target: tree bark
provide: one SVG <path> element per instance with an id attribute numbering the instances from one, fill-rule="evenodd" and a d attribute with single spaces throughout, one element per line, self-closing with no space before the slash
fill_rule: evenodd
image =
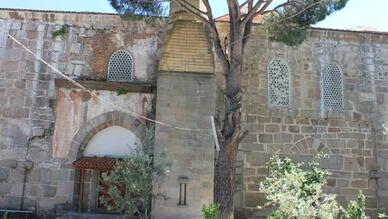
<path id="1" fill-rule="evenodd" d="M 230 71 L 225 74 L 226 81 L 225 100 L 224 108 L 225 106 L 224 118 L 222 126 L 221 136 L 219 136 L 220 150 L 215 163 L 214 188 L 214 202 L 220 204 L 220 219 L 227 219 L 231 216 L 233 216 L 234 206 L 235 184 L 235 180 L 236 166 L 238 147 L 240 141 L 241 125 L 240 127 L 241 119 L 241 86 L 242 64 L 242 41 L 231 47 L 231 53 L 233 58 L 230 67 Z M 241 53 L 239 54 L 232 55 L 235 53 Z"/>

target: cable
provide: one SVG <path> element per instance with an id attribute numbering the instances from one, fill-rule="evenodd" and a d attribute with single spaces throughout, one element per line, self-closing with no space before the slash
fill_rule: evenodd
<path id="1" fill-rule="evenodd" d="M 84 91 L 89 93 L 94 97 L 100 100 L 105 103 L 105 104 L 114 106 L 130 114 L 134 117 L 139 118 L 167 127 L 176 129 L 182 131 L 186 131 L 193 132 L 191 131 L 199 132 L 204 131 L 209 132 L 211 131 L 210 127 L 209 129 L 199 129 L 183 127 L 177 126 L 167 123 L 155 120 L 142 115 L 133 111 L 127 109 L 123 109 L 123 107 L 111 102 L 107 101 L 100 97 L 94 92 L 88 89 L 87 88 L 71 78 L 60 71 L 38 55 L 31 50 L 10 34 L 5 30 L 1 28 L 6 34 L 6 35 L 16 43 L 30 54 L 53 70 L 53 71 L 72 83 L 77 87 L 83 90 Z"/>

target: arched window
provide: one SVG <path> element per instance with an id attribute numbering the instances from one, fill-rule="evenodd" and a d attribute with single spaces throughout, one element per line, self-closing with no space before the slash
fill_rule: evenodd
<path id="1" fill-rule="evenodd" d="M 83 156 L 88 157 L 123 157 L 127 156 L 131 149 L 135 148 L 135 144 L 140 144 L 140 140 L 136 136 L 136 135 L 129 130 L 119 126 L 112 126 L 102 130 L 95 135 L 88 143 L 83 152 Z"/>
<path id="2" fill-rule="evenodd" d="M 322 105 L 324 110 L 333 111 L 344 111 L 343 85 L 343 79 L 342 72 L 340 68 L 337 64 L 325 64 L 322 69 L 322 76 L 321 91 Z"/>
<path id="3" fill-rule="evenodd" d="M 287 63 L 283 60 L 275 56 L 270 62 L 268 68 L 268 101 L 270 105 L 277 106 L 289 106 L 290 87 L 289 83 L 290 77 L 289 69 Z"/>
<path id="4" fill-rule="evenodd" d="M 119 50 L 119 51 L 114 52 L 110 58 L 108 66 L 108 81 L 128 82 L 132 80 L 133 70 L 133 59 L 131 55 L 128 51 L 123 50 Z"/>

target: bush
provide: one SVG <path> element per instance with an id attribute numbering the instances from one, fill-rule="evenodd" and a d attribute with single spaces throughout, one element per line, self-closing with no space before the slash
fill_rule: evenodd
<path id="1" fill-rule="evenodd" d="M 142 146 L 137 144 L 128 156 L 122 160 L 117 162 L 110 174 L 103 175 L 102 178 L 107 187 L 107 191 L 108 196 L 101 196 L 100 201 L 110 210 L 128 216 L 136 215 L 143 219 L 147 219 L 151 217 L 151 202 L 159 197 L 164 196 L 158 189 L 163 181 L 171 165 L 164 153 L 154 155 L 153 151 L 154 133 L 154 129 L 152 127 L 146 131 L 146 136 Z M 103 189 L 100 185 L 99 190 Z"/>
<path id="2" fill-rule="evenodd" d="M 265 193 L 268 201 L 265 205 L 274 208 L 267 219 L 312 219 L 316 218 L 325 219 L 335 219 L 341 216 L 347 219 L 362 219 L 366 218 L 365 213 L 365 197 L 360 193 L 358 199 L 349 203 L 348 207 L 344 209 L 335 201 L 336 195 L 323 193 L 322 187 L 326 182 L 327 178 L 331 173 L 319 167 L 319 160 L 323 155 L 319 155 L 307 164 L 308 168 L 301 168 L 305 165 L 301 163 L 294 164 L 289 158 L 280 158 L 275 154 L 268 163 L 268 177 L 260 185 L 260 191 Z"/>
<path id="3" fill-rule="evenodd" d="M 309 170 L 303 170 L 302 167 L 303 163 L 294 164 L 289 158 L 280 159 L 276 154 L 270 160 L 268 164 L 268 176 L 265 181 L 260 184 L 260 191 L 266 193 L 268 202 L 266 205 L 274 207 L 274 211 L 267 217 L 271 219 L 294 218 L 300 219 L 323 218 L 336 218 L 340 212 L 340 208 L 335 199 L 335 195 L 324 194 L 321 189 L 324 184 L 329 172 L 319 168 L 319 163 L 315 160 L 309 163 Z"/>
<path id="4" fill-rule="evenodd" d="M 202 215 L 203 219 L 218 219 L 219 217 L 219 209 L 220 205 L 217 203 L 214 203 L 210 204 L 208 206 L 204 205 L 202 209 Z"/>
<path id="5" fill-rule="evenodd" d="M 347 219 L 363 219 L 367 218 L 366 214 L 365 213 L 365 197 L 360 191 L 356 200 L 354 201 L 350 201 L 348 205 L 344 211 L 344 218 Z"/>

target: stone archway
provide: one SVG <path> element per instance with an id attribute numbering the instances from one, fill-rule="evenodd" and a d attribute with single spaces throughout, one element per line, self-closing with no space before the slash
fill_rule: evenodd
<path id="1" fill-rule="evenodd" d="M 74 136 L 72 141 L 70 145 L 69 155 L 68 157 L 71 162 L 82 156 L 82 153 L 88 143 L 92 138 L 95 135 L 102 130 L 111 126 L 120 126 L 129 130 L 135 134 L 139 139 L 142 139 L 146 126 L 144 122 L 126 113 L 118 111 L 114 111 L 110 112 L 104 113 L 98 116 L 91 119 L 83 126 L 80 128 Z"/>
<path id="2" fill-rule="evenodd" d="M 110 127 L 118 126 L 126 129 L 133 133 L 140 141 L 142 141 L 146 126 L 144 122 L 126 113 L 118 111 L 114 111 L 101 114 L 100 115 L 89 120 L 85 125 L 80 128 L 74 136 L 71 143 L 69 153 L 68 160 L 72 162 L 82 157 L 83 152 L 90 141 L 96 134 Z M 86 175 L 89 181 L 86 182 L 88 190 L 86 189 L 83 196 L 88 197 L 87 199 L 80 199 L 79 193 L 80 189 L 81 181 L 81 172 L 79 169 L 75 169 L 74 180 L 73 205 L 75 209 L 78 204 L 79 206 L 79 201 L 82 203 L 81 206 L 85 206 L 85 209 L 93 210 L 93 205 L 90 203 L 95 202 L 96 198 L 96 194 L 92 191 L 93 187 L 95 189 L 98 184 L 99 183 L 95 181 L 99 179 L 98 178 L 99 171 L 91 170 L 86 173 Z"/>

